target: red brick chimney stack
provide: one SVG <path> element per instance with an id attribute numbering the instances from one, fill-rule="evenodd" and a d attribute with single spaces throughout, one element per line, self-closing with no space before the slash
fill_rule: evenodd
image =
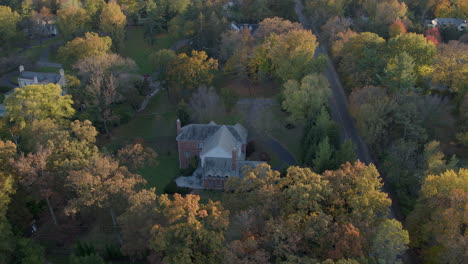
<path id="1" fill-rule="evenodd" d="M 237 150 L 238 149 L 234 148 L 232 150 L 232 171 L 235 171 L 237 168 Z"/>
<path id="2" fill-rule="evenodd" d="M 180 119 L 177 119 L 176 123 L 177 133 L 178 135 L 180 133 L 181 127 L 181 123 Z"/>

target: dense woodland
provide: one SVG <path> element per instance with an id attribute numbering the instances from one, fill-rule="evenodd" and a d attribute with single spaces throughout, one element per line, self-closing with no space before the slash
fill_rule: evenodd
<path id="1" fill-rule="evenodd" d="M 0 122 L 0 263 L 289 263 L 358 264 L 423 263 L 460 264 L 468 261 L 468 92 L 468 33 L 452 26 L 427 28 L 424 20 L 436 18 L 468 19 L 468 1 L 463 0 L 153 0 L 4 0 L 0 4 L 0 75 L 6 76 L 20 65 L 33 66 L 35 62 L 24 51 L 53 39 L 59 40 L 51 54 L 65 68 L 67 85 L 31 85 L 15 89 L 6 97 L 2 94 L 10 90 L 1 83 L 1 99 L 7 112 Z M 302 137 L 293 139 L 301 145 L 297 166 L 279 169 L 264 164 L 248 172 L 245 178 L 230 177 L 220 199 L 205 199 L 185 189 L 155 190 L 141 174 L 142 168 L 159 164 L 162 152 L 137 137 L 131 144 L 110 145 L 115 130 L 134 119 L 146 98 L 160 88 L 165 99 L 177 107 L 176 116 L 185 124 L 211 121 L 221 113 L 232 113 L 239 98 L 238 91 L 219 86 L 225 79 L 234 80 L 253 89 L 262 85 L 278 85 L 274 100 L 287 115 L 286 127 L 303 127 Z M 333 95 L 326 69 L 334 66 L 337 70 L 349 102 L 348 110 L 375 163 L 360 163 L 354 143 L 340 132 L 340 121 L 333 118 L 330 99 Z M 145 43 L 153 48 L 139 61 L 125 55 L 130 29 L 142 28 Z M 105 219 L 105 229 L 112 239 L 97 246 L 82 237 L 95 231 L 99 219 Z M 249 29 L 231 30 L 232 21 L 259 26 L 253 33 Z M 57 25 L 59 34 L 54 38 L 44 31 L 43 21 Z M 54 234 L 55 244 L 45 243 L 40 230 Z M 303 12 L 310 24 L 302 26 L 296 12 Z M 256 120 L 259 131 L 269 124 Z M 65 258 L 53 260 L 59 250 Z M 159 46 L 164 37 L 171 45 Z"/>

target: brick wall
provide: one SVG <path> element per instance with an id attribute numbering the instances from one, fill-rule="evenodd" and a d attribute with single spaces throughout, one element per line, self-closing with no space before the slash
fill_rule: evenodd
<path id="1" fill-rule="evenodd" d="M 181 168 L 186 168 L 189 166 L 190 162 L 193 157 L 199 157 L 202 149 L 200 147 L 199 149 L 199 144 L 203 142 L 201 141 L 178 141 L 179 162 L 180 169 Z"/>
<path id="2" fill-rule="evenodd" d="M 210 190 L 224 190 L 224 186 L 225 180 L 224 178 L 205 178 L 203 181 L 204 188 Z"/>

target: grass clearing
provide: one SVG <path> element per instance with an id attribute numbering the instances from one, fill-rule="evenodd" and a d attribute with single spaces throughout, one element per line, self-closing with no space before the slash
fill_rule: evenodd
<path id="1" fill-rule="evenodd" d="M 53 38 L 54 39 L 49 39 L 45 41 L 42 42 L 42 44 L 40 44 L 33 46 L 25 51 L 23 54 L 25 56 L 29 58 L 33 61 L 37 61 L 42 53 L 52 45 L 60 41 L 59 39 Z"/>

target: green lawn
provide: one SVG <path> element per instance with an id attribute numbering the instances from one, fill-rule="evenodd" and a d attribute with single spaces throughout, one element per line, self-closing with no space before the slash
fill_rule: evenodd
<path id="1" fill-rule="evenodd" d="M 59 72 L 59 68 L 53 67 L 37 67 L 37 68 L 33 70 L 37 72 L 48 73 L 57 73 Z"/>
<path id="2" fill-rule="evenodd" d="M 18 80 L 18 75 L 17 75 L 10 77 L 9 81 L 14 84 L 17 85 L 19 85 Z"/>
<path id="3" fill-rule="evenodd" d="M 42 45 L 38 44 L 38 45 L 33 46 L 24 52 L 23 55 L 27 56 L 28 57 L 33 61 L 37 61 L 44 50 L 48 49 L 50 46 L 59 41 L 61 40 L 59 39 L 53 38 L 55 39 L 50 39 L 42 42 Z"/>
<path id="4" fill-rule="evenodd" d="M 158 36 L 155 44 L 153 45 L 149 44 L 144 38 L 144 29 L 141 27 L 129 27 L 127 30 L 127 35 L 122 53 L 124 55 L 129 57 L 133 59 L 139 67 L 140 73 L 145 74 L 151 74 L 151 66 L 149 60 L 149 56 L 154 52 L 160 49 L 166 49 L 170 48 L 173 42 L 167 34 L 162 34 Z"/>
<path id="5" fill-rule="evenodd" d="M 154 167 L 145 167 L 138 172 L 148 181 L 148 187 L 156 187 L 158 193 L 162 193 L 166 185 L 174 178 L 178 176 L 178 161 L 176 143 L 175 139 L 176 131 L 175 121 L 176 119 L 176 105 L 168 101 L 166 93 L 163 91 L 156 95 L 151 101 L 143 113 L 138 113 L 130 122 L 115 129 L 111 132 L 112 138 L 109 144 L 114 147 L 119 147 L 134 142 L 138 139 L 142 141 L 147 145 L 153 148 L 158 154 L 158 166 Z"/>

